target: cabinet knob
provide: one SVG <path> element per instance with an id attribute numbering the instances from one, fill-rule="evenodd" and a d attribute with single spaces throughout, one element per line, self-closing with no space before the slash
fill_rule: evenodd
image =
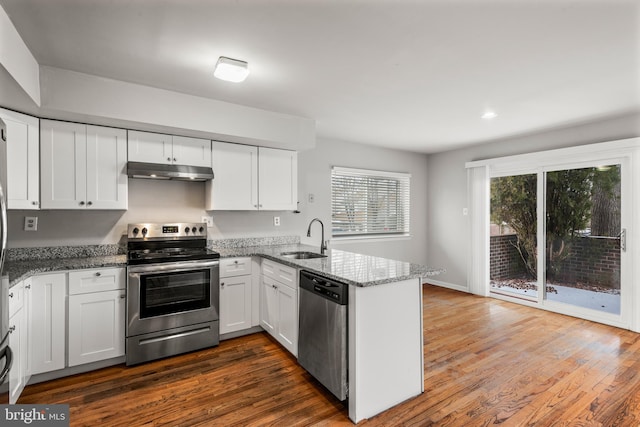
<path id="1" fill-rule="evenodd" d="M 121 294 L 119 298 L 122 299 L 126 298 L 126 296 L 124 293 L 122 296 Z"/>
<path id="2" fill-rule="evenodd" d="M 26 289 L 30 289 L 31 287 L 31 285 L 29 284 L 27 285 L 25 285 L 25 287 Z"/>
<path id="3" fill-rule="evenodd" d="M 13 298 L 14 295 L 12 291 L 10 294 L 9 292 L 9 297 L 12 298 Z"/>
<path id="4" fill-rule="evenodd" d="M 175 158 L 173 158 L 173 162 L 176 162 L 178 160 Z"/>
<path id="5" fill-rule="evenodd" d="M 223 282 L 221 282 L 220 285 L 222 287 L 224 287 L 225 283 Z"/>
<path id="6" fill-rule="evenodd" d="M 259 204 L 259 207 L 261 208 L 264 206 L 261 204 Z"/>
<path id="7" fill-rule="evenodd" d="M 32 205 L 37 206 L 39 203 L 36 201 L 32 201 Z"/>
<path id="8" fill-rule="evenodd" d="M 234 264 L 238 264 L 238 260 L 236 260 L 235 259 Z"/>
<path id="9" fill-rule="evenodd" d="M 15 331 L 16 327 L 15 325 L 11 326 L 9 329 L 9 333 L 13 333 Z"/>
<path id="10" fill-rule="evenodd" d="M 89 200 L 87 203 L 88 206 L 91 206 L 92 204 L 91 200 L 90 202 Z"/>
<path id="11" fill-rule="evenodd" d="M 100 272 L 96 272 L 95 275 L 95 276 L 100 277 L 101 275 L 101 273 Z"/>
<path id="12" fill-rule="evenodd" d="M 171 162 L 171 158 L 169 156 L 167 159 L 168 162 Z"/>
<path id="13" fill-rule="evenodd" d="M 279 288 L 275 285 L 273 285 L 271 286 L 275 289 L 277 289 Z"/>
<path id="14" fill-rule="evenodd" d="M 85 202 L 83 201 L 81 201 L 79 202 L 80 206 L 84 206 L 85 204 Z"/>

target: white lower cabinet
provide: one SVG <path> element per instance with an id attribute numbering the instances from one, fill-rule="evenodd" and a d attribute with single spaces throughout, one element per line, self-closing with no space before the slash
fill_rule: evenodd
<path id="1" fill-rule="evenodd" d="M 9 310 L 10 314 L 9 323 L 9 345 L 13 353 L 13 363 L 9 375 L 9 404 L 15 404 L 29 379 L 28 366 L 28 357 L 29 353 L 28 344 L 28 326 L 27 322 L 28 306 L 28 301 L 25 301 L 24 282 L 20 282 L 9 290 Z"/>
<path id="2" fill-rule="evenodd" d="M 125 319 L 126 311 L 125 272 L 123 268 L 108 268 L 74 271 L 69 273 L 69 292 L 68 353 L 69 367 L 102 360 L 123 356 L 125 349 Z"/>
<path id="3" fill-rule="evenodd" d="M 251 258 L 246 257 L 244 258 L 222 259 L 220 262 L 220 334 L 235 332 L 248 329 L 252 326 L 252 297 L 253 293 L 252 278 L 252 263 Z"/>
<path id="4" fill-rule="evenodd" d="M 262 261 L 261 293 L 260 298 L 260 325 L 296 357 L 298 352 L 298 313 L 297 270 L 266 259 Z"/>
<path id="5" fill-rule="evenodd" d="M 31 286 L 29 334 L 30 352 L 31 356 L 30 365 L 31 374 L 43 373 L 65 368 L 66 292 L 66 273 L 54 273 L 52 274 L 38 275 L 30 278 Z"/>

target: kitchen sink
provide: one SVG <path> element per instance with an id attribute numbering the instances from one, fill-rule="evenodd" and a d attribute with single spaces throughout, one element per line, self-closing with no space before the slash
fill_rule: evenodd
<path id="1" fill-rule="evenodd" d="M 295 251 L 293 252 L 284 252 L 280 254 L 282 256 L 287 258 L 298 259 L 303 259 L 324 258 L 328 256 L 326 255 L 325 255 L 317 253 L 305 251 Z"/>

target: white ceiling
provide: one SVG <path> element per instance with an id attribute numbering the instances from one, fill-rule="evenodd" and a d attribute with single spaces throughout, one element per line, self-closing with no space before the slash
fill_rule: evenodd
<path id="1" fill-rule="evenodd" d="M 462 146 L 640 110 L 640 4 L 632 0 L 203 0 L 0 0 L 21 36 L 40 64 L 316 119 L 318 136 L 422 152 L 436 152 Z M 249 61 L 251 74 L 242 85 L 220 81 L 211 75 L 219 55 Z M 499 116 L 491 122 L 481 119 L 482 112 L 491 107 Z"/>

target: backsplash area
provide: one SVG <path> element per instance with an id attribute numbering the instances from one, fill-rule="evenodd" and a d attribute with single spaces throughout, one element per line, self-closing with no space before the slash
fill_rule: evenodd
<path id="1" fill-rule="evenodd" d="M 57 246 L 39 247 L 11 248 L 7 249 L 6 257 L 7 261 L 41 260 L 44 259 L 79 258 L 118 255 L 126 254 L 126 242 L 122 244 L 87 245 L 75 246 Z M 272 236 L 268 237 L 233 238 L 208 240 L 208 246 L 212 246 L 220 248 L 236 248 L 256 246 L 268 246 L 297 244 L 301 242 L 299 236 Z"/>

